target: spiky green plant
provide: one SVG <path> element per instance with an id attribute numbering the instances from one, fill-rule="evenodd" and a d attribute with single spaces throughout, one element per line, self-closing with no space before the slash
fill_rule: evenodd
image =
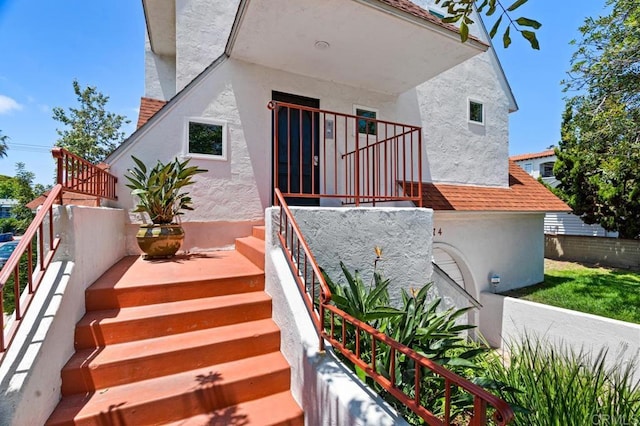
<path id="1" fill-rule="evenodd" d="M 172 223 L 175 217 L 183 214 L 183 210 L 192 210 L 192 200 L 188 192 L 181 192 L 183 188 L 193 183 L 192 176 L 208 171 L 194 166 L 188 166 L 189 160 L 181 161 L 177 158 L 166 164 L 158 161 L 152 169 L 148 170 L 145 164 L 138 158 L 131 156 L 136 166 L 128 171 L 126 177 L 129 182 L 126 186 L 132 190 L 131 194 L 138 197 L 138 202 L 134 211 L 147 213 L 154 224 L 167 224 Z"/>
<path id="2" fill-rule="evenodd" d="M 531 426 L 640 425 L 640 381 L 634 379 L 634 373 L 637 363 L 633 361 L 628 363 L 609 363 L 610 357 L 605 349 L 595 354 L 591 354 L 585 350 L 573 350 L 562 344 L 550 342 L 533 336 L 526 335 L 509 346 L 509 355 L 506 361 L 496 358 L 485 364 L 487 376 L 522 390 L 516 393 L 503 393 L 501 397 L 514 406 L 526 407 L 526 410 L 516 410 L 516 419 L 514 424 Z"/>

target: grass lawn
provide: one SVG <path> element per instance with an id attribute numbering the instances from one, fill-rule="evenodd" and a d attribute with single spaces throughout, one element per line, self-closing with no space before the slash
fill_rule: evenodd
<path id="1" fill-rule="evenodd" d="M 571 262 L 562 262 L 545 259 L 545 282 L 533 286 L 504 293 L 505 295 L 564 308 L 640 324 L 640 273 L 623 270 L 584 265 Z"/>

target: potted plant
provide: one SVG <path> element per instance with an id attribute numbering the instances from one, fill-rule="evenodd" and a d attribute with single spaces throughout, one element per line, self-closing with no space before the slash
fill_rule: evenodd
<path id="1" fill-rule="evenodd" d="M 146 254 L 146 258 L 163 258 L 172 257 L 179 249 L 184 239 L 184 231 L 179 223 L 174 222 L 175 218 L 183 214 L 183 210 L 192 210 L 192 201 L 187 192 L 181 192 L 183 188 L 193 183 L 192 179 L 194 175 L 208 171 L 192 166 L 188 166 L 189 160 L 180 162 L 178 158 L 166 164 L 159 162 L 149 171 L 142 161 L 132 156 L 135 165 L 134 169 L 129 169 L 126 177 L 129 182 L 126 186 L 132 190 L 131 194 L 137 197 L 138 201 L 134 212 L 146 213 L 153 224 L 142 224 L 137 234 L 137 241 L 141 250 Z"/>

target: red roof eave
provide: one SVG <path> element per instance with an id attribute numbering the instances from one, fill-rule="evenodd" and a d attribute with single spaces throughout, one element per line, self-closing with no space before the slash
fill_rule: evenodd
<path id="1" fill-rule="evenodd" d="M 545 187 L 529 175 L 512 161 L 509 161 L 509 187 L 488 187 L 465 185 L 423 183 L 423 206 L 437 210 L 461 211 L 510 212 L 570 212 L 571 208 Z"/>

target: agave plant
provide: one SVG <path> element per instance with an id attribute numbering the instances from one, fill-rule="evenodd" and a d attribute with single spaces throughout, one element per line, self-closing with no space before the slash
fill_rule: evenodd
<path id="1" fill-rule="evenodd" d="M 139 198 L 134 212 L 146 212 L 154 224 L 167 224 L 172 223 L 175 217 L 182 214 L 184 210 L 192 210 L 192 200 L 188 192 L 180 192 L 183 188 L 193 183 L 192 176 L 208 171 L 194 166 L 188 166 L 189 160 L 181 161 L 177 158 L 166 164 L 159 161 L 152 169 L 148 170 L 144 163 L 136 157 L 131 156 L 136 166 L 128 171 L 126 177 L 129 182 L 126 186 L 132 190 L 131 194 Z"/>

